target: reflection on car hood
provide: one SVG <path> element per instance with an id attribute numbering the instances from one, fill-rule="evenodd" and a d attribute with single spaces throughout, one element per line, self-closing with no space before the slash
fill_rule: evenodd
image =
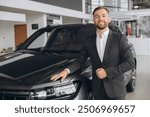
<path id="1" fill-rule="evenodd" d="M 39 53 L 37 54 L 29 53 L 13 52 L 15 53 L 8 54 L 0 57 L 0 85 L 2 84 L 3 86 L 4 82 L 8 82 L 11 84 L 17 84 L 15 83 L 24 84 L 28 84 L 32 85 L 37 83 L 35 82 L 40 82 L 40 80 L 43 80 L 43 75 L 49 75 L 63 68 L 65 63 L 67 62 L 67 59 L 64 59 L 61 55 L 61 57 L 57 55 L 51 54 L 44 54 Z"/>

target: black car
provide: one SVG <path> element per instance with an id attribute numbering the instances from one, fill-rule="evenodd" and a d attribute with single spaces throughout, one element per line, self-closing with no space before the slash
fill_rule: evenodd
<path id="1" fill-rule="evenodd" d="M 79 56 L 82 45 L 88 36 L 95 33 L 95 28 L 93 24 L 69 24 L 71 25 L 48 26 L 37 31 L 27 39 L 24 43 L 20 44 L 14 52 L 8 53 L 4 55 L 0 56 L 0 99 L 23 99 L 21 100 L 29 99 L 33 100 L 34 99 L 46 99 L 53 100 L 60 99 L 58 100 L 69 99 L 73 99 L 71 100 L 77 99 L 83 100 L 92 99 L 91 84 L 92 75 L 90 58 L 88 58 L 84 65 L 81 69 L 70 75 L 62 82 L 60 80 L 54 81 L 50 80 L 51 75 L 60 71 L 70 64 L 72 64 Z M 135 87 L 135 78 L 136 74 L 135 69 L 125 72 L 125 79 L 127 86 L 127 91 L 133 91 Z M 131 46 L 133 53 L 135 53 L 133 46 Z M 110 28 L 115 29 L 111 25 Z M 135 59 L 136 62 L 136 56 Z"/>

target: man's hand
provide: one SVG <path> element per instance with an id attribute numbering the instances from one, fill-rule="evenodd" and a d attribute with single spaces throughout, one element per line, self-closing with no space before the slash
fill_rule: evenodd
<path id="1" fill-rule="evenodd" d="M 64 70 L 54 75 L 53 74 L 51 78 L 50 79 L 50 80 L 55 81 L 61 78 L 61 81 L 63 81 L 67 76 L 69 74 L 67 69 L 64 69 Z"/>
<path id="2" fill-rule="evenodd" d="M 96 74 L 99 79 L 103 79 L 107 77 L 107 73 L 106 72 L 103 68 L 99 68 L 96 70 Z"/>

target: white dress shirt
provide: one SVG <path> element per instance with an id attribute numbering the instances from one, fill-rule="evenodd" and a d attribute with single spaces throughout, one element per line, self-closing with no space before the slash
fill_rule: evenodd
<path id="1" fill-rule="evenodd" d="M 96 45 L 99 56 L 101 60 L 102 63 L 104 55 L 104 54 L 107 40 L 109 32 L 109 29 L 107 29 L 102 35 L 102 36 L 101 38 L 97 32 L 96 41 Z"/>

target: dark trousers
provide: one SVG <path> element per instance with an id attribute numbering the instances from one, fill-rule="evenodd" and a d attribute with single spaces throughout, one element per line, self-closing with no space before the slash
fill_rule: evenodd
<path id="1" fill-rule="evenodd" d="M 100 85 L 101 87 L 98 95 L 94 96 L 94 100 L 125 100 L 127 98 L 124 96 L 120 97 L 112 98 L 108 96 L 104 87 L 104 85 L 103 80 Z"/>

